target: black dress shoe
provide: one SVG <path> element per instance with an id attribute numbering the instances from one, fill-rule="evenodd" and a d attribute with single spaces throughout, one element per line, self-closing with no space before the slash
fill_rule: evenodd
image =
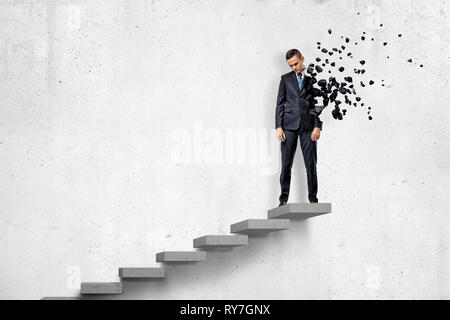
<path id="1" fill-rule="evenodd" d="M 318 199 L 317 201 L 310 201 L 310 203 L 318 203 Z"/>
<path id="2" fill-rule="evenodd" d="M 277 207 L 279 207 L 283 206 L 287 204 L 287 201 L 280 201 L 279 206 Z"/>

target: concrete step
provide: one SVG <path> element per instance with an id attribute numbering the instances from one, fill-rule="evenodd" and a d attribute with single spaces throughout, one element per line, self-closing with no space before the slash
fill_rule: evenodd
<path id="1" fill-rule="evenodd" d="M 123 286 L 121 282 L 82 282 L 81 285 L 81 294 L 122 294 L 123 292 Z"/>
<path id="2" fill-rule="evenodd" d="M 164 268 L 160 267 L 148 267 L 134 268 L 128 267 L 126 268 L 119 268 L 119 276 L 122 278 L 164 278 Z"/>
<path id="3" fill-rule="evenodd" d="M 288 229 L 290 224 L 290 219 L 248 219 L 237 223 L 232 224 L 230 228 L 231 233 L 243 233 L 249 235 L 257 235 L 266 234 L 266 233 Z"/>
<path id="4" fill-rule="evenodd" d="M 164 251 L 156 254 L 156 261 L 159 262 L 194 262 L 205 261 L 206 259 L 206 252 L 200 251 Z"/>
<path id="5" fill-rule="evenodd" d="M 39 300 L 81 300 L 81 297 L 44 297 Z"/>
<path id="6" fill-rule="evenodd" d="M 275 208 L 268 211 L 268 218 L 271 219 L 303 219 L 312 217 L 328 213 L 331 213 L 331 203 L 289 203 L 281 207 Z"/>
<path id="7" fill-rule="evenodd" d="M 243 246 L 248 245 L 248 236 L 244 235 L 205 235 L 207 236 L 200 237 L 193 240 L 193 244 L 194 248 L 203 248 L 207 249 L 222 248 L 226 248 L 238 246 Z"/>

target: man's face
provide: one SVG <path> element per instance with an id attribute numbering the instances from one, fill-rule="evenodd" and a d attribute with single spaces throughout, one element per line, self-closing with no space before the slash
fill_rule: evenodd
<path id="1" fill-rule="evenodd" d="M 296 72 L 297 74 L 305 70 L 306 68 L 303 64 L 304 60 L 304 56 L 301 57 L 303 58 L 300 58 L 296 55 L 293 56 L 293 57 L 287 60 L 287 62 L 289 65 L 292 71 Z"/>

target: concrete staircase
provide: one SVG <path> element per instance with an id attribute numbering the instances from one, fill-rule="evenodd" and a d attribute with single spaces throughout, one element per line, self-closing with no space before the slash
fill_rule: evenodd
<path id="1" fill-rule="evenodd" d="M 156 262 L 169 263 L 176 263 L 180 264 L 201 262 L 206 260 L 208 250 L 225 249 L 230 249 L 237 246 L 244 246 L 248 245 L 248 237 L 263 235 L 269 233 L 288 229 L 292 220 L 304 219 L 313 217 L 328 213 L 331 213 L 331 203 L 288 203 L 287 205 L 269 210 L 268 213 L 268 219 L 251 219 L 245 220 L 235 223 L 230 226 L 231 235 L 206 235 L 193 240 L 193 247 L 204 251 L 164 251 L 156 254 Z M 84 296 L 93 295 L 115 295 L 123 293 L 123 283 L 121 282 L 82 282 L 80 291 L 81 297 L 45 297 L 40 300 L 63 300 L 80 299 Z M 131 279 L 164 279 L 165 276 L 164 267 L 144 267 L 140 268 L 119 268 L 119 276 L 122 280 Z"/>

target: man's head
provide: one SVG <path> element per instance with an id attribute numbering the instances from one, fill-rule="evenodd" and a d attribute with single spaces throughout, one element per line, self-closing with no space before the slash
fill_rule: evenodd
<path id="1" fill-rule="evenodd" d="M 299 50 L 295 49 L 290 49 L 286 54 L 286 60 L 292 70 L 293 71 L 297 74 L 305 70 L 307 68 L 303 65 L 304 59 L 304 55 L 303 57 Z"/>

